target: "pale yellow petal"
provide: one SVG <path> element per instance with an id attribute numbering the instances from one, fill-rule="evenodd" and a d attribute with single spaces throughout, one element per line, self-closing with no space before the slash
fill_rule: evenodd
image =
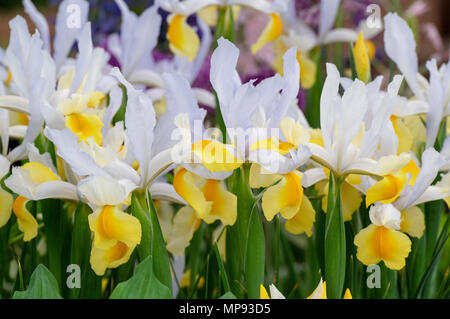
<path id="1" fill-rule="evenodd" d="M 360 207 L 362 201 L 362 197 L 360 192 L 355 188 L 348 183 L 344 181 L 342 188 L 341 194 L 341 198 L 342 212 L 344 221 L 350 221 L 354 212 Z"/>
<path id="2" fill-rule="evenodd" d="M 425 228 L 425 220 L 424 215 L 422 211 L 419 207 L 415 206 L 406 209 L 401 212 L 401 216 L 402 220 L 400 226 L 400 231 L 405 232 L 414 237 L 421 238 L 424 232 Z"/>
<path id="3" fill-rule="evenodd" d="M 282 178 L 282 176 L 278 174 L 274 174 L 268 171 L 262 167 L 262 166 L 257 163 L 252 163 L 250 168 L 249 179 L 249 183 L 251 188 L 256 188 L 267 187 L 271 185 Z"/>
<path id="4" fill-rule="evenodd" d="M 13 201 L 13 195 L 6 191 L 0 186 L 0 227 L 2 227 L 7 224 L 9 220 L 12 213 Z"/>
<path id="5" fill-rule="evenodd" d="M 285 229 L 289 232 L 295 234 L 300 234 L 305 232 L 309 238 L 312 234 L 312 230 L 315 219 L 315 211 L 311 203 L 307 197 L 303 196 L 300 208 L 294 216 L 294 217 L 288 220 L 285 224 Z"/>
<path id="6" fill-rule="evenodd" d="M 226 189 L 224 181 L 213 180 L 211 179 L 206 182 L 202 189 L 203 194 L 208 202 L 212 202 L 212 206 L 211 211 L 202 218 L 207 223 L 212 223 L 218 219 L 225 225 L 232 225 L 235 223 L 237 216 L 237 196 Z"/>
<path id="7" fill-rule="evenodd" d="M 384 204 L 391 203 L 396 200 L 403 190 L 407 182 L 407 178 L 406 174 L 398 174 L 396 175 L 388 175 L 384 176 L 382 180 L 379 181 L 367 190 L 366 195 L 366 207 L 375 202 L 380 202 Z"/>

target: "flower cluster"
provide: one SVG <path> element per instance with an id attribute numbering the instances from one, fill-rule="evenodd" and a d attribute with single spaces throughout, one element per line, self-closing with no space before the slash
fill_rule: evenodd
<path id="1" fill-rule="evenodd" d="M 415 36 L 405 20 L 396 13 L 387 13 L 378 26 L 358 17 L 356 27 L 346 29 L 334 22 L 347 8 L 337 0 L 322 0 L 318 5 L 306 4 L 315 18 L 308 22 L 296 8 L 306 5 L 287 0 L 157 0 L 137 16 L 123 0 L 110 1 L 120 13 L 120 32 L 109 34 L 101 47 L 93 45 L 87 0 L 65 0 L 59 5 L 53 37 L 46 19 L 29 0 L 22 1 L 26 12 L 37 28 L 30 34 L 25 18 L 17 16 L 10 21 L 10 42 L 0 57 L 0 126 L 1 144 L 0 167 L 0 285 L 0 294 L 36 297 L 35 275 L 48 276 L 56 285 L 43 289 L 64 297 L 112 297 L 123 298 L 218 297 L 227 292 L 237 297 L 269 298 L 263 284 L 269 283 L 271 298 L 290 296 L 315 298 L 418 297 L 438 296 L 439 260 L 443 260 L 448 273 L 448 259 L 442 258 L 449 225 L 441 226 L 450 196 L 450 142 L 446 117 L 450 114 L 450 65 L 432 59 L 426 62 L 428 78 L 419 73 Z M 274 76 L 244 81 L 238 71 L 239 56 L 246 50 L 254 55 L 272 45 Z M 245 10 L 260 12 L 268 21 L 251 47 L 238 49 L 237 18 Z M 382 35 L 386 54 L 391 59 L 390 76 L 371 76 L 376 45 L 368 39 Z M 368 266 L 381 265 L 383 292 L 372 293 L 363 280 Z M 64 288 L 67 265 L 79 265 L 81 286 Z M 208 85 L 197 87 L 196 80 L 206 64 L 209 75 Z M 170 58 L 157 59 L 161 37 L 170 51 Z M 349 45 L 349 70 L 343 67 L 342 45 Z M 299 90 L 306 91 L 306 112 L 299 109 Z M 325 49 L 332 47 L 341 61 L 336 66 Z M 50 271 L 36 265 L 43 262 Z M 196 16 L 195 24 L 187 19 Z"/>

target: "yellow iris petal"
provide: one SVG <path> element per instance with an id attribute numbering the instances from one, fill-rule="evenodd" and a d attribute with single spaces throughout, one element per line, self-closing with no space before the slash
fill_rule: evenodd
<path id="1" fill-rule="evenodd" d="M 92 137 L 94 142 L 98 145 L 102 145 L 102 135 L 101 130 L 103 126 L 102 121 L 95 115 L 74 113 L 66 116 L 66 125 L 72 132 L 78 136 L 80 140 L 86 141 L 88 138 Z"/>
<path id="2" fill-rule="evenodd" d="M 401 270 L 405 265 L 405 260 L 411 249 L 411 242 L 408 236 L 399 231 L 394 230 L 381 226 L 377 226 L 372 224 L 363 229 L 355 236 L 354 243 L 358 248 L 357 251 L 357 258 L 365 265 L 376 264 L 382 260 L 388 268 L 395 270 Z"/>
<path id="3" fill-rule="evenodd" d="M 12 212 L 13 202 L 13 195 L 6 191 L 0 186 L 0 227 L 3 227 L 9 220 Z"/>
<path id="4" fill-rule="evenodd" d="M 398 144 L 397 153 L 399 154 L 404 152 L 408 152 L 412 149 L 414 138 L 410 131 L 402 119 L 395 116 L 391 116 L 391 121 L 393 125 L 394 131 L 398 138 Z"/>
<path id="5" fill-rule="evenodd" d="M 251 46 L 251 50 L 252 54 L 256 54 L 262 47 L 271 41 L 275 40 L 281 35 L 282 31 L 282 21 L 279 15 L 273 12 L 270 16 L 270 20 L 263 31 L 255 43 Z"/>
<path id="6" fill-rule="evenodd" d="M 95 232 L 94 244 L 97 248 L 105 250 L 110 248 L 116 245 L 118 241 L 119 241 L 130 247 L 136 246 L 141 240 L 141 226 L 139 220 L 135 217 L 129 214 L 123 212 L 116 207 L 107 205 L 88 217 L 91 231 Z"/>
<path id="7" fill-rule="evenodd" d="M 237 196 L 227 191 L 224 182 L 210 179 L 206 182 L 202 189 L 204 195 L 206 200 L 213 203 L 212 208 L 209 214 L 204 217 L 204 221 L 207 223 L 212 223 L 217 219 L 221 220 L 224 225 L 232 225 L 235 223 L 237 216 Z"/>
<path id="8" fill-rule="evenodd" d="M 267 189 L 262 198 L 262 208 L 265 216 L 268 221 L 271 221 L 275 215 L 279 212 L 285 219 L 289 219 L 293 218 L 300 208 L 303 196 L 303 189 L 301 183 L 302 175 L 297 170 L 283 176 L 279 183 Z"/>
<path id="9" fill-rule="evenodd" d="M 192 150 L 201 160 L 203 165 L 209 170 L 213 172 L 228 171 L 232 171 L 241 166 L 243 161 L 240 161 L 226 148 L 224 144 L 218 142 L 207 140 L 196 141 L 192 146 Z"/>
<path id="10" fill-rule="evenodd" d="M 303 195 L 300 208 L 294 216 L 285 223 L 285 229 L 289 232 L 295 234 L 300 234 L 305 232 L 309 238 L 312 234 L 312 230 L 315 219 L 315 211 L 311 203 L 307 197 Z"/>
<path id="11" fill-rule="evenodd" d="M 97 91 L 95 91 L 90 94 L 90 97 L 87 104 L 88 108 L 97 108 L 104 100 L 106 96 L 102 93 Z"/>
<path id="12" fill-rule="evenodd" d="M 49 168 L 42 164 L 38 162 L 28 162 L 22 166 L 22 170 L 23 169 L 27 171 L 29 175 L 31 180 L 35 183 L 39 184 L 52 181 L 58 181 L 59 179 L 57 175 Z"/>
<path id="13" fill-rule="evenodd" d="M 18 225 L 20 230 L 24 233 L 23 241 L 29 241 L 36 237 L 38 233 L 38 224 L 34 216 L 30 213 L 26 207 L 27 201 L 29 200 L 19 195 L 13 203 L 13 211 L 17 218 Z"/>
<path id="14" fill-rule="evenodd" d="M 263 285 L 261 283 L 260 288 L 260 299 L 270 299 L 269 295 L 268 295 L 267 291 Z"/>
<path id="15" fill-rule="evenodd" d="M 195 231 L 199 227 L 201 220 L 197 216 L 194 210 L 190 206 L 185 206 L 178 211 L 173 220 L 173 227 L 171 230 L 167 243 L 167 250 L 175 255 L 180 255 L 184 253 L 185 248 L 189 246 L 189 243 L 192 238 Z"/>
<path id="16" fill-rule="evenodd" d="M 203 22 L 209 26 L 213 27 L 216 26 L 218 17 L 218 6 L 207 6 L 197 11 L 197 14 Z"/>
<path id="17" fill-rule="evenodd" d="M 360 192 L 350 184 L 348 182 L 344 182 L 342 188 L 341 192 L 342 208 L 342 212 L 344 221 L 350 221 L 354 212 L 360 207 L 362 201 L 362 197 Z M 328 181 L 323 181 L 316 184 L 316 188 L 319 192 L 320 195 L 324 195 L 322 199 L 322 209 L 325 213 L 327 211 L 328 191 Z"/>
<path id="18" fill-rule="evenodd" d="M 136 245 L 130 247 L 123 243 L 119 241 L 114 245 L 107 249 L 103 249 L 99 248 L 94 245 L 91 250 L 90 261 L 91 266 L 94 271 L 98 276 L 103 276 L 107 268 L 115 268 L 127 262 L 129 259 Z"/>
<path id="19" fill-rule="evenodd" d="M 410 178 L 408 182 L 409 185 L 413 186 L 420 171 L 420 169 L 417 165 L 414 160 L 410 159 L 412 160 L 400 170 L 400 174 L 410 174 Z"/>
<path id="20" fill-rule="evenodd" d="M 250 168 L 249 179 L 249 183 L 251 188 L 254 188 L 267 187 L 273 184 L 282 178 L 282 176 L 278 174 L 274 174 L 264 169 L 262 166 L 257 163 L 252 163 Z"/>
<path id="21" fill-rule="evenodd" d="M 187 57 L 190 62 L 195 58 L 199 49 L 200 41 L 198 36 L 194 29 L 186 23 L 186 17 L 181 15 L 174 15 L 169 18 L 169 24 L 168 28 L 167 37 L 169 41 L 169 46 L 172 52 L 178 55 Z"/>
<path id="22" fill-rule="evenodd" d="M 7 70 L 8 74 L 7 75 L 7 79 L 5 80 L 5 84 L 8 88 L 9 87 L 12 81 L 12 74 L 9 68 Z"/>
<path id="23" fill-rule="evenodd" d="M 310 143 L 318 145 L 324 147 L 324 144 L 321 130 L 319 129 L 311 129 L 309 130 L 310 136 Z"/>
<path id="24" fill-rule="evenodd" d="M 364 40 L 363 34 L 364 33 L 360 32 L 358 39 L 353 49 L 353 53 L 355 64 L 356 69 L 358 77 L 360 80 L 366 83 L 370 80 L 370 62 L 368 49 Z"/>
<path id="25" fill-rule="evenodd" d="M 196 180 L 195 175 L 182 168 L 175 174 L 173 184 L 175 189 L 178 194 L 196 211 L 200 218 L 204 219 L 208 215 L 211 210 L 213 203 L 206 201 L 205 197 L 200 188 L 198 177 Z"/>
<path id="26" fill-rule="evenodd" d="M 314 85 L 316 80 L 317 66 L 315 62 L 311 59 L 309 57 L 307 53 L 298 51 L 297 54 L 297 60 L 300 66 L 300 79 L 301 87 L 305 89 L 309 89 Z"/>
<path id="27" fill-rule="evenodd" d="M 343 300 L 344 299 L 352 299 L 352 296 L 350 290 L 347 288 L 345 292 Z"/>
<path id="28" fill-rule="evenodd" d="M 341 192 L 342 208 L 342 212 L 344 221 L 350 221 L 354 212 L 360 207 L 362 201 L 362 197 L 360 192 L 355 188 L 348 183 L 344 182 L 342 188 Z"/>
<path id="29" fill-rule="evenodd" d="M 400 231 L 405 232 L 414 237 L 420 238 L 423 234 L 425 229 L 425 220 L 424 215 L 420 208 L 416 206 L 407 208 L 407 209 L 401 212 L 401 216 L 402 220 L 400 226 Z"/>
<path id="30" fill-rule="evenodd" d="M 384 176 L 382 180 L 379 181 L 367 190 L 366 195 L 366 207 L 375 202 L 380 202 L 384 204 L 391 203 L 396 200 L 403 190 L 407 182 L 407 178 L 406 174 L 397 174 L 395 175 L 388 175 Z"/>

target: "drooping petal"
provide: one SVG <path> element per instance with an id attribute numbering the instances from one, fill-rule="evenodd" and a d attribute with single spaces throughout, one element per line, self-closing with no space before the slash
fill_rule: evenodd
<path id="1" fill-rule="evenodd" d="M 235 223 L 237 216 L 237 197 L 232 193 L 226 190 L 224 181 L 221 181 L 210 179 L 203 185 L 202 191 L 204 195 L 206 200 L 213 203 L 210 213 L 203 218 L 206 223 L 212 223 L 217 219 L 221 220 L 224 225 L 232 225 Z"/>
<path id="2" fill-rule="evenodd" d="M 115 206 L 107 206 L 101 207 L 94 213 L 88 216 L 90 229 L 95 233 L 93 245 L 98 248 L 103 249 L 109 249 L 115 246 L 119 242 L 121 242 L 127 246 L 132 247 L 140 243 L 141 239 L 141 226 L 139 220 L 135 217 L 120 210 Z"/>
<path id="3" fill-rule="evenodd" d="M 23 241 L 29 241 L 36 237 L 38 233 L 38 224 L 34 216 L 30 213 L 26 207 L 26 203 L 27 204 L 29 200 L 19 195 L 13 203 L 13 211 L 17 218 L 18 225 L 20 230 L 24 233 Z"/>
<path id="4" fill-rule="evenodd" d="M 90 261 L 91 266 L 94 271 L 98 276 L 103 276 L 107 268 L 115 268 L 127 262 L 129 259 L 136 245 L 128 246 L 124 243 L 119 241 L 112 246 L 106 249 L 102 249 L 97 247 L 93 245 L 91 250 Z"/>
<path id="5" fill-rule="evenodd" d="M 312 234 L 313 225 L 315 221 L 315 211 L 311 203 L 307 197 L 303 196 L 300 208 L 294 216 L 286 222 L 285 227 L 288 232 L 295 234 L 300 234 L 305 232 L 309 238 Z"/>
<path id="6" fill-rule="evenodd" d="M 208 215 L 212 208 L 213 203 L 206 200 L 204 195 L 201 190 L 201 185 L 198 180 L 199 178 L 194 175 L 186 170 L 185 168 L 181 168 L 175 175 L 173 184 L 176 191 L 187 203 L 192 206 L 199 216 L 200 218 L 204 218 Z"/>
<path id="7" fill-rule="evenodd" d="M 74 113 L 66 116 L 66 126 L 75 134 L 79 137 L 79 140 L 87 141 L 91 136 L 93 140 L 97 145 L 102 145 L 102 131 L 103 123 L 96 115 L 92 114 L 88 114 Z"/>
<path id="8" fill-rule="evenodd" d="M 192 238 L 195 231 L 200 224 L 200 220 L 194 210 L 190 206 L 185 206 L 178 211 L 175 216 L 173 220 L 173 225 L 167 241 L 167 250 L 175 255 L 180 255 L 184 253 L 186 247 L 188 247 L 189 243 Z"/>
<path id="9" fill-rule="evenodd" d="M 266 190 L 262 198 L 262 206 L 263 212 L 267 220 L 271 221 L 276 214 L 279 213 L 286 219 L 291 219 L 299 210 L 302 202 L 303 194 L 303 189 L 301 183 L 301 173 L 298 171 L 293 171 L 283 177 L 279 183 Z"/>
<path id="10" fill-rule="evenodd" d="M 357 258 L 365 265 L 369 265 L 376 264 L 382 260 L 383 260 L 387 267 L 394 270 L 401 270 L 405 265 L 405 260 L 411 250 L 411 242 L 407 235 L 403 234 L 402 232 L 390 229 L 383 226 L 377 226 L 372 224 L 361 230 L 355 237 L 354 242 L 357 247 Z"/>

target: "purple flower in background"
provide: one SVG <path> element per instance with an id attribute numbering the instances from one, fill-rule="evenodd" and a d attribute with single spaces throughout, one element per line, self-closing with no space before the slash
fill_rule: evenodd
<path id="1" fill-rule="evenodd" d="M 368 15 L 366 11 L 367 7 L 371 4 L 379 4 L 379 0 L 344 0 L 342 3 L 342 7 L 344 11 L 349 13 L 349 16 L 353 17 L 352 18 L 352 22 L 354 26 L 358 26 L 362 20 L 366 19 Z"/>

